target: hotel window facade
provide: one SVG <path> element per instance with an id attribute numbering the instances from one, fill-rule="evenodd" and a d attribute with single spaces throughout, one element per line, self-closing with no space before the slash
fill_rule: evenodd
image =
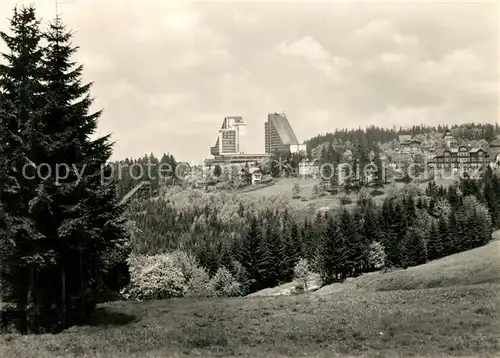
<path id="1" fill-rule="evenodd" d="M 476 169 L 488 165 L 488 153 L 484 150 L 480 148 L 470 148 L 466 146 L 461 146 L 458 148 L 451 148 L 444 150 L 444 152 L 435 156 L 435 164 L 437 169 L 451 170 L 456 169 Z"/>

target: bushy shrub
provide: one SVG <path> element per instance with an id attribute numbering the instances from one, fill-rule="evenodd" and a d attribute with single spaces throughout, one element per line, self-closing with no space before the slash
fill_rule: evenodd
<path id="1" fill-rule="evenodd" d="M 220 182 L 216 184 L 215 187 L 218 190 L 228 190 L 232 187 L 231 186 L 228 182 Z"/>
<path id="2" fill-rule="evenodd" d="M 132 256 L 129 258 L 130 282 L 128 286 L 122 291 L 123 296 L 128 299 L 137 300 L 143 300 L 162 299 L 185 296 L 194 297 L 207 297 L 213 295 L 210 283 L 211 281 L 207 272 L 204 268 L 200 266 L 193 255 L 179 250 L 170 253 L 149 256 L 145 255 Z"/>
<path id="3" fill-rule="evenodd" d="M 210 297 L 210 286 L 209 288 L 210 279 L 209 275 L 205 269 L 201 267 L 197 267 L 192 271 L 192 275 L 189 281 L 186 285 L 186 289 L 185 294 L 186 297 Z"/>
<path id="4" fill-rule="evenodd" d="M 185 284 L 183 274 L 179 267 L 175 266 L 170 254 L 158 254 L 150 256 L 145 255 L 135 256 L 131 256 L 128 261 L 130 272 L 130 283 L 122 292 L 123 296 L 128 299 L 139 300 L 147 300 L 162 299 L 183 296 L 185 289 Z"/>
<path id="5" fill-rule="evenodd" d="M 293 287 L 294 288 L 290 290 L 290 294 L 293 295 L 297 295 L 301 294 L 305 292 L 305 289 L 303 285 L 299 283 L 298 283 Z"/>
<path id="6" fill-rule="evenodd" d="M 183 281 L 186 286 L 189 283 L 200 267 L 195 257 L 190 254 L 180 250 L 176 250 L 169 255 L 171 259 L 174 266 L 179 269 L 183 278 Z"/>
<path id="7" fill-rule="evenodd" d="M 301 258 L 296 264 L 294 268 L 294 277 L 297 282 L 295 289 L 299 292 L 301 287 L 303 291 L 308 289 L 308 285 L 307 283 L 308 279 L 312 272 L 311 272 L 309 264 L 307 260 L 302 258 Z"/>
<path id="8" fill-rule="evenodd" d="M 384 267 L 386 263 L 386 254 L 383 245 L 376 241 L 375 241 L 370 244 L 368 255 L 368 262 L 371 267 L 375 269 L 378 269 Z"/>
<path id="9" fill-rule="evenodd" d="M 164 299 L 176 297 L 228 297 L 242 295 L 250 283 L 246 272 L 242 265 L 234 261 L 232 267 L 235 276 L 225 267 L 219 268 L 211 279 L 208 273 L 191 254 L 178 250 L 171 253 L 154 255 L 141 255 L 131 256 L 128 260 L 130 275 L 130 284 L 121 291 L 124 298 L 134 300 L 145 300 Z M 241 279 L 244 283 L 240 283 L 237 278 Z"/>
<path id="10" fill-rule="evenodd" d="M 434 217 L 438 218 L 443 216 L 447 218 L 450 214 L 452 210 L 450 203 L 446 199 L 442 198 L 441 198 L 439 199 L 438 199 L 434 207 L 434 209 L 432 213 L 431 213 Z"/>
<path id="11" fill-rule="evenodd" d="M 210 281 L 208 285 L 209 291 L 211 296 L 218 297 L 228 297 L 237 296 L 241 295 L 241 284 L 236 280 L 228 269 L 224 267 L 220 267 Z"/>

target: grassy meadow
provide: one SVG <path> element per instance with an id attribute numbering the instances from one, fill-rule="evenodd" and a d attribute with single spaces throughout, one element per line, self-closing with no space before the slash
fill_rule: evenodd
<path id="1" fill-rule="evenodd" d="M 258 186 L 250 191 L 241 193 L 241 195 L 245 195 L 251 197 L 268 197 L 276 195 L 280 195 L 290 199 L 290 203 L 295 212 L 302 216 L 311 216 L 315 214 L 318 209 L 327 207 L 333 209 L 341 206 L 339 199 L 340 196 L 345 196 L 345 193 L 340 193 L 335 195 L 327 194 L 325 196 L 313 197 L 313 187 L 320 184 L 319 180 L 312 179 L 292 178 L 278 178 L 273 180 L 273 185 Z M 374 201 L 380 204 L 387 197 L 387 193 L 393 188 L 401 188 L 406 184 L 402 183 L 387 184 L 383 189 L 384 194 L 379 196 L 374 197 Z M 438 186 L 442 185 L 446 188 L 453 183 L 456 179 L 436 179 L 435 182 Z M 299 185 L 301 190 L 300 194 L 301 198 L 292 200 L 292 193 L 295 182 Z M 358 196 L 354 191 L 348 195 L 353 203 L 347 206 L 353 208 Z M 424 190 L 427 188 L 429 182 L 416 184 Z"/>
<path id="2" fill-rule="evenodd" d="M 54 358 L 59 357 L 127 357 L 301 357 L 497 357 L 500 347 L 500 307 L 499 292 L 500 286 L 499 241 L 494 241 L 486 246 L 454 255 L 419 266 L 393 272 L 368 274 L 344 283 L 324 287 L 317 291 L 295 296 L 251 297 L 207 300 L 177 299 L 141 303 L 117 302 L 102 305 L 96 313 L 92 325 L 72 328 L 60 334 L 35 336 L 6 335 L 0 336 L 0 357 Z"/>

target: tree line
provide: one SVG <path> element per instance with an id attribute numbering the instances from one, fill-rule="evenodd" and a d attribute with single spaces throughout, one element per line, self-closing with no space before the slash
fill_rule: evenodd
<path id="1" fill-rule="evenodd" d="M 365 189 L 359 190 L 357 204 L 343 206 L 338 211 L 317 214 L 312 218 L 298 220 L 285 199 L 280 197 L 253 199 L 223 194 L 215 195 L 196 192 L 179 192 L 162 201 L 135 203 L 130 215 L 141 231 L 132 245 L 135 254 L 154 254 L 180 249 L 192 253 L 201 265 L 212 275 L 223 266 L 242 280 L 243 292 L 248 293 L 290 281 L 293 276 L 293 268 L 301 258 L 307 259 L 326 284 L 380 268 L 405 268 L 483 245 L 491 239 L 492 230 L 500 225 L 500 179 L 488 169 L 480 180 L 464 179 L 447 189 L 430 182 L 425 192 L 412 184 L 392 191 L 379 206 Z"/>
<path id="2" fill-rule="evenodd" d="M 127 158 L 123 160 L 115 161 L 109 163 L 112 172 L 110 173 L 109 182 L 115 186 L 116 190 L 116 195 L 121 199 L 136 186 L 143 181 L 149 181 L 148 187 L 138 192 L 134 197 L 137 198 L 145 198 L 158 195 L 162 187 L 179 184 L 179 181 L 175 174 L 176 168 L 178 163 L 172 154 L 163 154 L 160 159 L 152 153 L 150 155 L 146 155 L 141 158 Z"/>
<path id="3" fill-rule="evenodd" d="M 107 282 L 117 286 L 119 282 L 107 276 L 117 264 L 128 257 L 126 225 L 113 188 L 101 183 L 101 175 L 110 176 L 109 167 L 104 166 L 111 153 L 112 145 L 107 136 L 91 140 L 90 136 L 95 132 L 101 111 L 93 113 L 89 109 L 93 100 L 89 93 L 91 85 L 82 81 L 82 67 L 74 63 L 72 58 L 77 48 L 71 44 L 72 36 L 58 16 L 44 31 L 33 6 L 13 9 L 9 32 L 0 32 L 0 36 L 6 46 L 0 65 L 0 299 L 3 326 L 12 322 L 20 333 L 58 331 L 69 326 L 88 321 Z M 55 174 L 62 163 L 72 169 L 62 177 Z"/>

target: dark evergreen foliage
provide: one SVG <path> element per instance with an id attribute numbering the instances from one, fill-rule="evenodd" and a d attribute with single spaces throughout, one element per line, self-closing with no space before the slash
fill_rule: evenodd
<path id="1" fill-rule="evenodd" d="M 71 58 L 76 50 L 70 43 L 71 37 L 57 17 L 46 33 L 41 33 L 33 6 L 15 10 L 11 23 L 11 35 L 0 33 L 11 53 L 2 55 L 7 63 L 0 66 L 0 115 L 1 201 L 5 228 L 2 232 L 2 277 L 4 287 L 2 300 L 13 303 L 22 314 L 16 329 L 22 332 L 38 332 L 56 331 L 74 324 L 83 323 L 89 319 L 106 282 L 105 274 L 116 275 L 129 252 L 123 247 L 126 237 L 124 223 L 114 189 L 101 183 L 102 170 L 111 153 L 111 144 L 108 137 L 89 140 L 95 130 L 100 112 L 88 113 L 92 100 L 89 94 L 90 85 L 82 85 L 82 67 L 73 65 Z M 60 172 L 62 164 L 71 169 L 64 173 Z M 40 46 L 43 37 L 47 45 Z M 35 168 L 42 169 L 35 175 Z M 82 176 L 78 177 L 75 167 Z"/>
<path id="2" fill-rule="evenodd" d="M 414 228 L 410 228 L 405 234 L 404 238 L 402 242 L 402 267 L 406 268 L 406 267 L 418 265 L 425 263 L 427 260 L 427 250 L 423 233 Z"/>

